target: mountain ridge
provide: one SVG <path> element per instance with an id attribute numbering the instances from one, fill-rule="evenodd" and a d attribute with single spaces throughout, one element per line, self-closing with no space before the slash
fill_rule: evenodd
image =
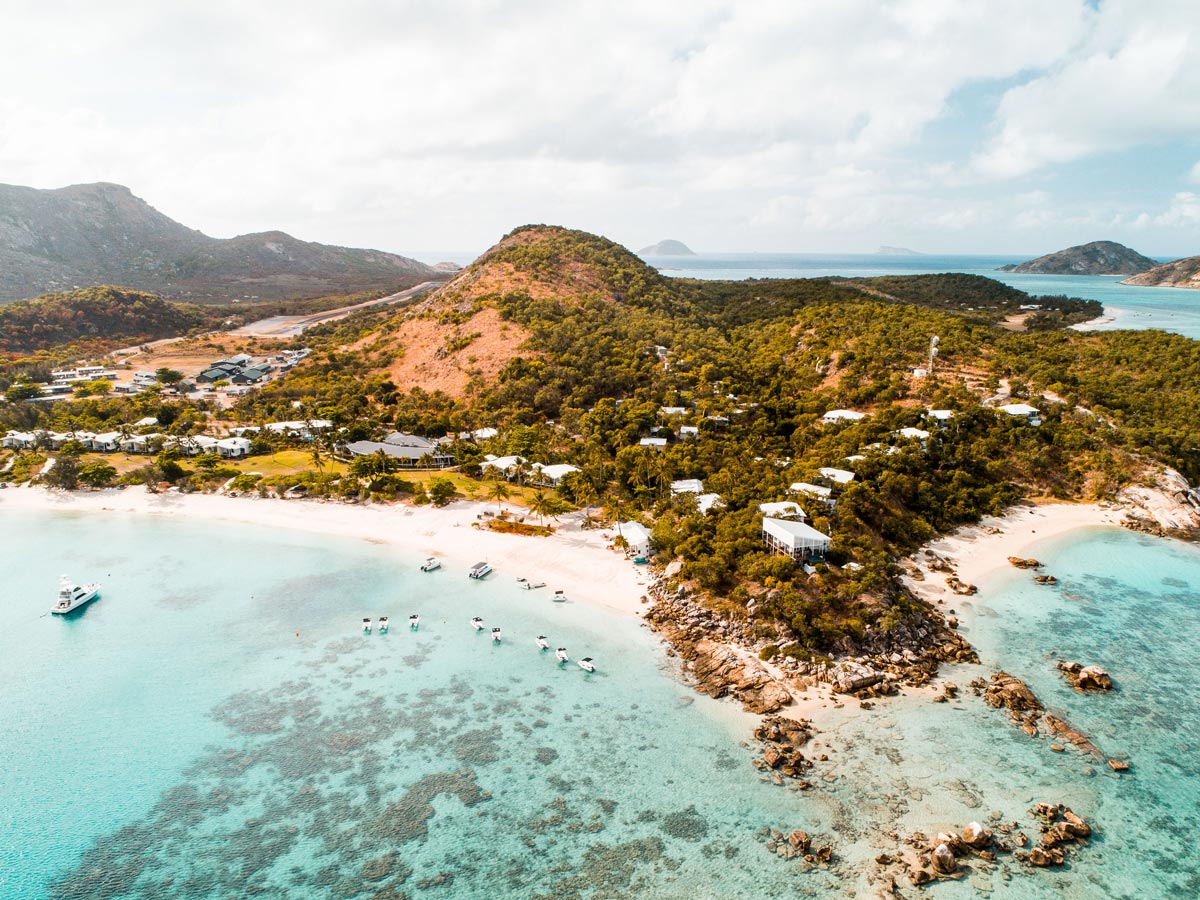
<path id="1" fill-rule="evenodd" d="M 30 298 L 47 293 L 112 283 L 193 302 L 226 302 L 236 299 L 278 300 L 383 288 L 404 287 L 440 274 L 432 267 L 412 259 L 380 251 L 308 243 L 278 230 L 245 234 L 226 239 L 213 238 L 169 218 L 122 185 L 100 182 L 47 190 L 15 185 L 0 185 L 0 301 Z"/>

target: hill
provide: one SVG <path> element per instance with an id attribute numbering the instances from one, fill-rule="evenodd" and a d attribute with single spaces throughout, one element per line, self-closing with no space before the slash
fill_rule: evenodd
<path id="1" fill-rule="evenodd" d="M 0 357 L 14 357 L 54 349 L 71 350 L 75 352 L 98 351 L 122 344 L 134 344 L 181 335 L 194 328 L 214 325 L 219 317 L 215 311 L 198 306 L 167 301 L 152 294 L 109 286 L 101 286 L 64 293 L 51 294 L 32 300 L 14 302 L 0 306 Z"/>
<path id="2" fill-rule="evenodd" d="M 305 242 L 278 231 L 214 239 L 172 220 L 118 184 L 97 183 L 47 190 L 0 184 L 0 301 L 27 298 L 50 292 L 113 283 L 195 302 L 225 302 L 236 299 L 276 300 L 408 286 L 435 275 L 434 268 L 411 259 L 379 251 L 345 248 Z"/>
<path id="3" fill-rule="evenodd" d="M 1175 287 L 1179 288 L 1200 289 L 1200 256 L 1194 256 L 1157 265 L 1150 269 L 1125 279 L 1122 283 L 1133 285 Z"/>
<path id="4" fill-rule="evenodd" d="M 882 245 L 876 251 L 876 255 L 905 256 L 917 256 L 924 255 L 919 252 L 905 247 Z"/>
<path id="5" fill-rule="evenodd" d="M 1019 264 L 1003 266 L 998 270 L 1026 274 L 1099 275 L 1129 275 L 1143 272 L 1156 266 L 1156 262 L 1119 243 L 1108 241 L 1098 241 L 1065 249 Z"/>
<path id="6" fill-rule="evenodd" d="M 682 242 L 675 240 L 667 239 L 643 248 L 637 252 L 639 256 L 696 256 L 694 252 Z"/>

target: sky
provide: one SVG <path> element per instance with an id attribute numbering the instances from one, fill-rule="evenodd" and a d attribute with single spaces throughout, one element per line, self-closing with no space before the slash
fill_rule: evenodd
<path id="1" fill-rule="evenodd" d="M 149 0 L 2 0 L 5 39 L 0 61 L 0 182 L 46 188 L 96 181 L 120 182 L 168 216 L 217 237 L 279 228 L 303 239 L 427 257 L 433 250 L 481 251 L 518 225 L 540 221 L 601 233 L 634 249 L 668 237 L 701 252 L 871 252 L 884 243 L 932 253 L 1039 254 L 1090 240 L 1113 239 L 1159 258 L 1200 254 L 1200 2 L 1192 0 L 631 0 L 567 3 L 544 0 L 339 1 Z"/>

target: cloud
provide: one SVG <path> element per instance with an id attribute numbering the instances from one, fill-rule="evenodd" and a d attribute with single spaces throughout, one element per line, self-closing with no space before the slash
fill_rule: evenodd
<path id="1" fill-rule="evenodd" d="M 1153 219 L 1154 224 L 1174 228 L 1194 227 L 1200 225 L 1200 195 L 1189 192 L 1181 192 L 1174 195 L 1168 208 Z"/>

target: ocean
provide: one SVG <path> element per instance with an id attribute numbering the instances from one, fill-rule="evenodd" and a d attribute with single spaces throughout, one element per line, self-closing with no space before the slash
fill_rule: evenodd
<path id="1" fill-rule="evenodd" d="M 1200 724 L 1200 664 L 1192 650 L 1200 634 L 1200 549 L 1106 528 L 1037 549 L 1062 586 L 1041 589 L 1015 569 L 960 612 L 985 664 L 945 671 L 964 688 L 958 701 L 937 705 L 915 695 L 878 703 L 871 711 L 832 708 L 813 753 L 826 753 L 807 792 L 769 784 L 752 765 L 751 719 L 733 704 L 701 697 L 679 682 L 675 661 L 640 622 L 517 587 L 511 572 L 471 583 L 460 560 L 431 575 L 418 572 L 420 559 L 380 544 L 226 523 L 8 509 L 0 561 L 7 575 L 0 606 L 0 893 L 7 900 L 271 897 L 284 898 L 645 898 L 856 897 L 868 893 L 872 858 L 896 845 L 892 833 L 932 832 L 991 815 L 1025 821 L 1033 801 L 1064 801 L 1098 827 L 1098 838 L 1061 870 L 1028 872 L 1011 862 L 929 890 L 938 897 L 1059 898 L 1194 896 L 1200 891 L 1200 863 L 1191 844 L 1200 802 L 1194 769 Z M 1132 774 L 1118 776 L 1075 751 L 1055 755 L 969 694 L 967 681 L 998 666 L 1022 678 L 1111 755 L 1131 758 Z M 811 869 L 768 853 L 759 835 L 763 828 L 803 829 L 834 848 L 834 865 Z M 1120 688 L 1110 696 L 1079 695 L 1058 681 L 1051 653 L 1106 665 Z M 60 572 L 104 582 L 103 597 L 66 620 L 46 615 Z M 538 633 L 567 648 L 573 662 L 561 667 L 533 643 Z M 389 614 L 392 633 L 363 635 L 359 621 Z M 469 626 L 475 614 L 504 631 L 499 646 Z M 573 663 L 586 654 L 600 667 L 590 676 Z"/>

